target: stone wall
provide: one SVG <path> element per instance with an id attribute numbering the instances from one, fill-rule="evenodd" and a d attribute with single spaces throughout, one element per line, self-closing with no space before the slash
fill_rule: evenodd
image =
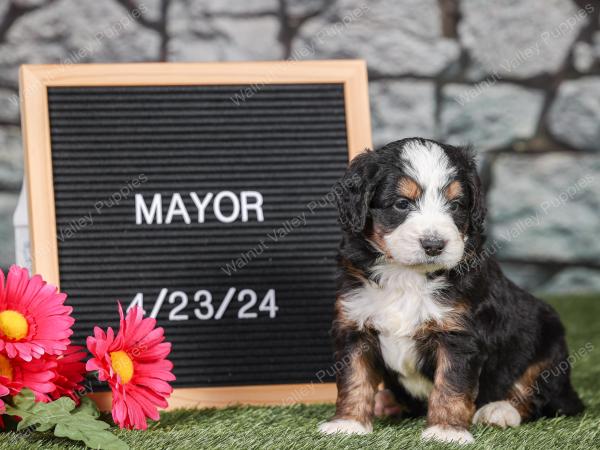
<path id="1" fill-rule="evenodd" d="M 470 142 L 480 155 L 480 169 L 488 194 L 490 248 L 499 256 L 511 277 L 523 286 L 545 292 L 600 291 L 600 62 L 599 4 L 593 1 L 549 0 L 243 0 L 1 0 L 0 5 L 0 266 L 5 267 L 13 260 L 11 218 L 22 179 L 22 155 L 16 94 L 18 66 L 23 63 L 67 63 L 137 61 L 186 61 L 363 58 L 368 61 L 375 145 L 407 136 L 420 135 L 459 144 Z"/>

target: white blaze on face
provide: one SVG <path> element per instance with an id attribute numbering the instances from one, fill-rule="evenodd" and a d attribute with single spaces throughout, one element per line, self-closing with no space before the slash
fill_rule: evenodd
<path id="1" fill-rule="evenodd" d="M 410 212 L 405 221 L 392 232 L 385 236 L 386 245 L 394 259 L 401 264 L 409 265 L 424 271 L 433 271 L 443 268 L 452 268 L 461 260 L 464 249 L 464 241 L 452 218 L 447 201 L 444 194 L 444 189 L 456 174 L 456 170 L 451 164 L 442 148 L 433 143 L 428 142 L 424 144 L 414 141 L 409 143 L 402 149 L 402 160 L 404 161 L 406 174 L 415 180 L 421 187 L 423 191 L 421 196 L 416 202 L 416 210 Z M 429 237 L 434 237 L 445 240 L 446 244 L 441 254 L 435 257 L 427 256 L 422 248 L 420 240 Z"/>

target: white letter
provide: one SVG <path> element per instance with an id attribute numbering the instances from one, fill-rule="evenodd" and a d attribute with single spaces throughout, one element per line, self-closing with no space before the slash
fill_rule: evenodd
<path id="1" fill-rule="evenodd" d="M 204 223 L 205 219 L 205 210 L 213 196 L 212 192 L 207 193 L 201 202 L 198 196 L 195 192 L 190 192 L 190 196 L 194 202 L 198 210 L 198 223 Z"/>
<path id="2" fill-rule="evenodd" d="M 238 218 L 240 210 L 240 205 L 237 196 L 233 192 L 229 191 L 220 191 L 216 196 L 213 205 L 214 213 L 218 220 L 224 223 L 229 223 L 234 222 Z M 228 217 L 223 216 L 220 206 L 220 202 L 223 197 L 228 197 L 232 202 L 233 206 L 233 210 L 230 216 Z"/>
<path id="3" fill-rule="evenodd" d="M 252 210 L 256 211 L 257 221 L 262 222 L 264 221 L 264 217 L 262 208 L 263 200 L 262 194 L 256 191 L 241 191 L 241 204 L 242 222 L 248 222 L 248 210 L 252 209 Z M 249 197 L 253 197 L 255 201 L 253 204 L 248 202 Z"/>
<path id="4" fill-rule="evenodd" d="M 142 214 L 147 224 L 152 224 L 156 215 L 156 224 L 162 224 L 162 204 L 161 193 L 155 193 L 151 205 L 149 212 L 144 200 L 143 195 L 139 193 L 135 195 L 136 213 L 136 224 L 142 224 Z"/>
<path id="5" fill-rule="evenodd" d="M 174 193 L 172 198 L 166 218 L 165 223 L 170 224 L 175 214 L 182 216 L 186 224 L 190 224 L 191 221 L 182 199 L 181 195 L 178 193 Z"/>

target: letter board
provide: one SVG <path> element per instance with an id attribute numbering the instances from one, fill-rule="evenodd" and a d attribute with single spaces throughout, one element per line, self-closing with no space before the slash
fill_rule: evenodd
<path id="1" fill-rule="evenodd" d="M 329 334 L 335 297 L 335 256 L 340 234 L 331 188 L 352 156 L 371 145 L 366 72 L 362 61 L 326 61 L 316 62 L 23 66 L 21 73 L 22 116 L 25 140 L 33 269 L 66 292 L 76 320 L 74 342 L 82 344 L 95 325 L 118 327 L 116 303 L 140 305 L 165 328 L 167 340 L 173 343 L 172 359 L 177 380 L 170 406 L 327 401 L 335 398 L 332 350 Z"/>

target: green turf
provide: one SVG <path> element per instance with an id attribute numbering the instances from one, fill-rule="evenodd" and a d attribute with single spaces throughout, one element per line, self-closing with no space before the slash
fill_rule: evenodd
<path id="1" fill-rule="evenodd" d="M 451 448 L 456 446 L 420 443 L 419 437 L 424 425 L 424 420 L 407 420 L 394 423 L 377 420 L 373 434 L 361 437 L 321 436 L 316 430 L 318 423 L 333 415 L 332 405 L 300 406 L 289 407 L 238 407 L 219 410 L 177 411 L 163 414 L 160 422 L 152 424 L 147 432 L 120 431 L 116 432 L 135 449 L 190 449 L 213 448 L 266 449 L 351 449 L 374 448 L 380 449 Z M 600 448 L 600 366 L 597 352 L 600 348 L 600 295 L 572 298 L 555 298 L 550 301 L 559 311 L 568 329 L 568 337 L 572 355 L 586 346 L 593 349 L 574 362 L 573 375 L 574 382 L 587 407 L 585 414 L 576 418 L 545 419 L 510 430 L 498 430 L 479 426 L 472 429 L 477 442 L 468 448 L 487 449 L 493 448 L 514 449 L 589 449 Z M 0 433 L 0 449 L 80 449 L 81 447 L 68 442 L 36 435 L 22 435 L 18 433 Z"/>

